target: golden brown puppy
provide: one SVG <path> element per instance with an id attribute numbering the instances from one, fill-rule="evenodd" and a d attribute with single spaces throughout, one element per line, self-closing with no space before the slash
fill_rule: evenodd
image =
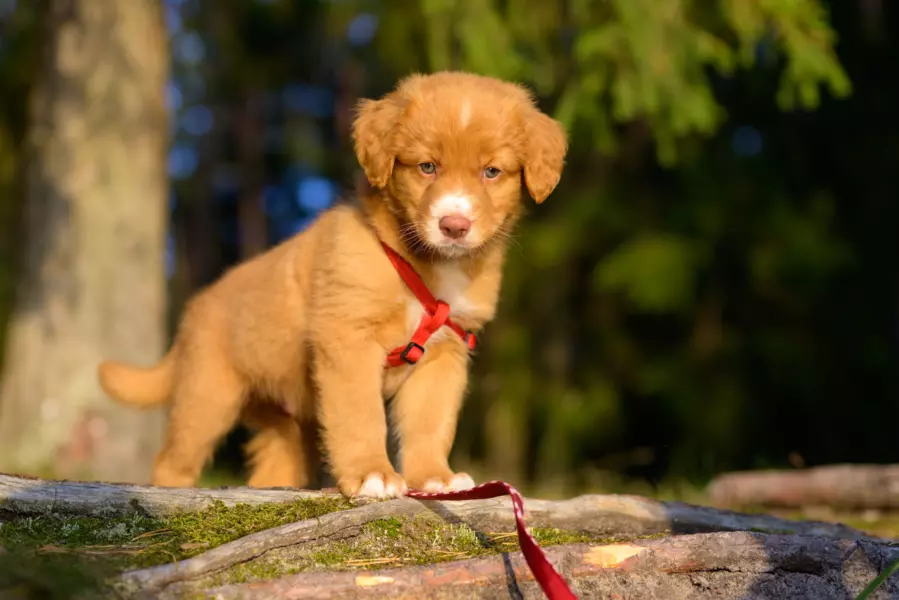
<path id="1" fill-rule="evenodd" d="M 308 423 L 320 425 L 326 457 L 341 490 L 347 495 L 398 496 L 409 486 L 421 489 L 464 488 L 474 484 L 469 476 L 454 473 L 447 462 L 467 381 L 468 348 L 462 338 L 445 325 L 430 338 L 418 364 L 385 368 L 386 353 L 407 343 L 425 313 L 388 258 L 380 242 L 394 249 L 416 269 L 435 297 L 449 303 L 451 319 L 467 330 L 477 331 L 494 316 L 507 237 L 521 210 L 522 181 L 535 201 L 543 202 L 560 180 L 567 143 L 562 126 L 538 110 L 528 92 L 516 85 L 466 73 L 443 72 L 409 77 L 383 99 L 361 101 L 353 128 L 356 153 L 370 185 L 357 208 L 341 205 L 324 213 L 304 232 L 232 270 L 189 302 L 171 351 L 157 366 L 147 369 L 105 361 L 98 370 L 104 391 L 125 404 L 149 406 L 171 401 L 171 414 L 164 446 L 156 461 L 153 480 L 159 486 L 193 486 L 216 444 L 241 418 L 258 431 L 250 446 L 252 486 L 304 486 L 311 461 Z M 401 476 L 388 461 L 385 399 L 392 398 L 390 413 L 400 438 Z"/>

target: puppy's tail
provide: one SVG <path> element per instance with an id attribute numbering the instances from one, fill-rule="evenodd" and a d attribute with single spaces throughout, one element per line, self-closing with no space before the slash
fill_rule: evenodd
<path id="1" fill-rule="evenodd" d="M 115 361 L 103 361 L 98 368 L 98 376 L 101 387 L 110 397 L 123 404 L 147 408 L 167 402 L 173 389 L 177 346 L 174 346 L 157 365 L 147 368 L 138 367 Z"/>

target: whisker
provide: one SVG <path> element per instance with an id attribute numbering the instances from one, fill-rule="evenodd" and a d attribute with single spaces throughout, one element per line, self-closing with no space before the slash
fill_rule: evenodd
<path id="1" fill-rule="evenodd" d="M 524 255 L 523 248 L 517 238 L 505 227 L 500 226 L 493 236 L 495 240 L 515 249 L 522 256 Z"/>

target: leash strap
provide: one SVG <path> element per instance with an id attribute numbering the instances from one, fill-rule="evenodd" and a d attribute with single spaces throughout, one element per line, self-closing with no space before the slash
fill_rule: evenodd
<path id="1" fill-rule="evenodd" d="M 577 598 L 559 573 L 554 568 L 532 535 L 528 532 L 524 522 L 524 505 L 520 493 L 508 483 L 501 481 L 490 481 L 466 490 L 446 492 L 431 493 L 413 490 L 407 492 L 407 497 L 422 500 L 449 501 L 490 499 L 509 494 L 512 501 L 518 538 L 522 553 L 537 582 L 549 600 L 577 600 Z"/>
<path id="2" fill-rule="evenodd" d="M 436 299 L 413 267 L 386 243 L 380 242 L 389 259 L 405 284 L 420 302 L 425 312 L 409 343 L 390 352 L 387 357 L 385 368 L 417 363 L 424 354 L 424 346 L 428 339 L 441 327 L 446 325 L 462 338 L 471 352 L 475 349 L 477 341 L 474 334 L 465 330 L 449 318 L 450 306 L 444 302 Z"/>

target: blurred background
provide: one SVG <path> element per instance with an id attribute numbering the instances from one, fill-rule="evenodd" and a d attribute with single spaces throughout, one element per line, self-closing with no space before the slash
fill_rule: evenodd
<path id="1" fill-rule="evenodd" d="M 347 136 L 356 99 L 381 95 L 409 72 L 460 68 L 524 82 L 568 129 L 572 146 L 561 185 L 546 204 L 530 206 L 507 261 L 499 316 L 484 333 L 454 451 L 456 468 L 512 482 L 529 494 L 555 498 L 590 491 L 622 491 L 684 497 L 724 470 L 845 462 L 899 463 L 899 81 L 899 9 L 885 0 L 724 0 L 709 3 L 665 0 L 0 0 L 0 471 L 69 478 L 145 481 L 162 433 L 163 411 L 143 413 L 114 406 L 95 384 L 95 364 L 105 356 L 150 364 L 163 354 L 186 298 L 234 264 L 296 233 L 350 189 L 357 168 Z M 235 431 L 216 456 L 205 483 L 240 483 L 242 431 Z"/>

